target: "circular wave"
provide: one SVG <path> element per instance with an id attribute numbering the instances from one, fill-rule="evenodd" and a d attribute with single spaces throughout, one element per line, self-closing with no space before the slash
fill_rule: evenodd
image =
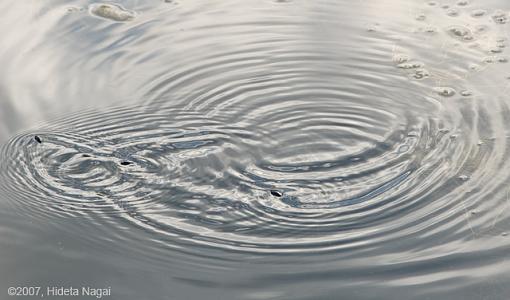
<path id="1" fill-rule="evenodd" d="M 483 182 L 487 175 L 477 169 L 502 162 L 503 157 L 495 155 L 496 146 L 481 146 L 467 136 L 459 137 L 453 133 L 464 128 L 453 119 L 425 117 L 397 100 L 382 97 L 365 100 L 325 94 L 312 99 L 292 97 L 278 101 L 262 101 L 252 106 L 232 107 L 223 111 L 145 106 L 113 109 L 103 112 L 86 112 L 63 119 L 12 139 L 2 150 L 0 188 L 11 196 L 19 212 L 29 213 L 39 218 L 82 215 L 92 219 L 105 218 L 128 221 L 161 234 L 215 247 L 225 247 L 248 251 L 316 251 L 381 243 L 433 225 L 428 218 L 449 219 L 447 226 L 458 226 L 467 207 L 458 193 L 474 182 Z M 422 102 L 423 108 L 435 108 L 435 115 L 441 115 L 441 105 L 432 99 Z"/>
<path id="2" fill-rule="evenodd" d="M 360 251 L 379 250 L 378 255 L 384 254 L 389 243 L 428 236 L 429 245 L 449 234 L 456 236 L 447 241 L 453 244 L 472 235 L 492 230 L 502 208 L 506 207 L 509 155 L 507 104 L 499 98 L 481 99 L 480 95 L 493 93 L 493 76 L 484 77 L 468 91 L 469 80 L 488 68 L 489 60 L 481 57 L 504 51 L 505 42 L 488 18 L 468 23 L 439 19 L 436 5 L 426 6 L 416 20 L 417 28 L 410 37 L 399 34 L 409 21 L 395 24 L 396 30 L 376 24 L 361 33 L 354 13 L 343 25 L 332 11 L 342 9 L 334 2 L 311 8 L 309 20 L 298 10 L 295 15 L 280 12 L 288 4 L 250 6 L 250 19 L 218 19 L 214 12 L 228 11 L 234 15 L 246 9 L 221 2 L 202 6 L 171 5 L 174 18 L 166 18 L 168 10 L 144 10 L 112 25 L 108 19 L 91 18 L 80 30 L 100 36 L 101 44 L 94 39 L 82 47 L 94 55 L 71 61 L 75 69 L 100 69 L 108 74 L 105 85 L 130 87 L 121 94 L 140 96 L 145 105 L 78 113 L 17 136 L 2 148 L 0 163 L 0 189 L 9 195 L 18 212 L 46 220 L 56 217 L 84 216 L 93 221 L 108 219 L 113 230 L 135 225 L 177 242 L 196 243 L 222 249 L 259 252 L 315 252 L 354 248 Z M 444 18 L 472 18 L 461 7 L 454 16 L 445 12 Z M 423 246 L 411 242 L 398 250 L 420 251 Z M 81 93 L 81 84 L 68 84 L 66 75 L 59 91 L 79 86 Z M 359 32 L 338 39 L 339 25 L 349 32 Z M 460 49 L 453 54 L 445 50 L 451 45 Z M 84 22 L 65 15 L 71 24 Z M 100 84 L 82 85 L 94 91 Z M 489 61 L 504 63 L 498 55 Z M 131 70 L 136 68 L 142 76 L 134 76 Z M 322 27 L 310 21 L 322 19 Z"/>

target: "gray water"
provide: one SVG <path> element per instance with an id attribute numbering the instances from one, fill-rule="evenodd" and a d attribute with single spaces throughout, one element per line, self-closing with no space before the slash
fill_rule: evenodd
<path id="1" fill-rule="evenodd" d="M 0 299 L 36 299 L 41 296 L 8 296 L 8 287 L 47 287 L 108 288 L 112 292 L 105 299 L 510 299 L 510 169 L 510 72 L 507 53 L 510 23 L 510 2 L 501 0 L 443 1 L 368 0 L 198 1 L 129 0 L 116 2 L 3 0 L 0 29 Z M 44 293 L 45 299 L 98 299 L 92 296 L 53 296 Z"/>

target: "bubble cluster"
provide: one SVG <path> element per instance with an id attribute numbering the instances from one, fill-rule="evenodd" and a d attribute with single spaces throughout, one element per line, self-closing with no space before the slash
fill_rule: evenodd
<path id="1" fill-rule="evenodd" d="M 409 76 L 412 78 L 420 80 L 421 79 L 428 78 L 430 75 L 429 71 L 425 68 L 425 64 L 423 62 L 412 60 L 408 55 L 404 54 L 394 54 L 393 60 L 396 65 L 396 67 L 405 71 L 408 72 Z"/>

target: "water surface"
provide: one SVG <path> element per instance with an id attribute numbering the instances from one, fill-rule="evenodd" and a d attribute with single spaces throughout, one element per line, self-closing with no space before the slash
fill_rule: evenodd
<path id="1" fill-rule="evenodd" d="M 113 1 L 3 1 L 0 89 L 0 269 L 0 298 L 7 297 L 8 286 L 80 286 L 111 287 L 113 299 L 508 299 L 510 292 L 510 113 L 508 95 L 510 76 L 507 53 L 510 4 L 504 1 L 301 1 Z"/>

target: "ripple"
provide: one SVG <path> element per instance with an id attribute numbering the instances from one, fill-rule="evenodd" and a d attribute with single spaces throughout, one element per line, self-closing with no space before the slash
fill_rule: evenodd
<path id="1" fill-rule="evenodd" d="M 388 111 L 386 101 L 393 101 L 393 107 L 406 107 L 390 99 L 365 105 L 348 98 L 331 100 L 323 96 L 321 101 L 289 99 L 219 112 L 211 110 L 144 106 L 83 113 L 43 126 L 38 131 L 17 135 L 2 151 L 2 169 L 1 188 L 21 201 L 12 203 L 21 210 L 43 220 L 52 216 L 85 216 L 92 220 L 121 217 L 132 224 L 165 236 L 171 236 L 216 247 L 225 247 L 248 251 L 316 251 L 346 246 L 348 233 L 354 229 L 360 241 L 375 243 L 378 239 L 372 233 L 376 225 L 380 231 L 396 232 L 394 227 L 409 228 L 412 216 L 421 213 L 431 214 L 437 200 L 426 200 L 433 191 L 452 191 L 461 185 L 452 181 L 478 165 L 465 154 L 452 160 L 447 158 L 462 147 L 472 148 L 477 144 L 460 146 L 461 139 L 448 139 L 445 133 L 455 129 L 454 124 L 441 124 L 413 113 L 408 109 Z M 397 223 L 394 214 L 401 215 Z"/>
<path id="2" fill-rule="evenodd" d="M 252 277 L 264 277 L 263 284 L 281 285 L 280 279 L 299 284 L 311 277 L 314 285 L 326 274 L 356 278 L 358 285 L 379 283 L 382 275 L 393 280 L 385 288 L 414 286 L 428 292 L 430 285 L 446 278 L 451 290 L 460 291 L 465 284 L 465 274 L 484 273 L 473 281 L 493 279 L 507 270 L 497 267 L 508 250 L 508 220 L 509 144 L 506 60 L 506 28 L 461 0 L 445 6 L 434 1 L 413 5 L 403 2 L 387 10 L 387 2 L 287 1 L 236 2 L 137 1 L 124 4 L 132 11 L 113 4 L 92 4 L 88 13 L 106 20 L 99 20 L 79 11 L 54 13 L 50 19 L 58 25 L 47 33 L 59 37 L 53 47 L 46 40 L 32 43 L 29 49 L 46 50 L 44 57 L 28 50 L 15 57 L 28 82 L 40 81 L 46 88 L 34 86 L 10 95 L 47 120 L 45 106 L 54 102 L 28 101 L 34 94 L 45 93 L 45 99 L 74 99 L 65 103 L 75 112 L 14 136 L 0 151 L 0 190 L 13 211 L 37 224 L 77 224 L 66 233 L 80 236 L 100 256 L 124 242 L 127 250 L 148 263 L 143 271 L 186 270 L 183 281 L 199 277 L 202 269 L 230 271 L 250 263 L 249 275 L 230 287 L 260 287 Z M 34 57 L 53 66 L 60 77 L 34 71 Z M 51 51 L 65 46 L 72 57 L 62 60 Z M 283 274 L 267 277 L 267 265 L 274 262 Z M 223 278 L 211 284 L 226 286 Z M 365 275 L 374 270 L 378 275 L 371 278 Z M 344 13 L 347 6 L 355 13 Z M 97 109 L 80 110 L 89 105 Z M 92 11 L 102 5 L 109 8 Z"/>
<path id="3" fill-rule="evenodd" d="M 430 80 L 440 81 L 465 78 L 443 70 L 433 58 L 423 62 L 419 53 L 393 52 L 393 65 L 389 65 L 394 40 L 386 37 L 384 31 L 352 38 L 337 46 L 351 54 L 348 63 L 340 59 L 342 51 L 320 51 L 317 42 L 310 46 L 302 34 L 302 24 L 293 20 L 268 19 L 256 28 L 280 28 L 281 36 L 267 35 L 258 30 L 259 38 L 247 44 L 233 37 L 253 34 L 254 24 L 221 22 L 214 25 L 220 39 L 231 46 L 220 52 L 200 52 L 201 59 L 175 59 L 172 69 L 160 68 L 146 83 L 143 89 L 145 104 L 82 112 L 55 121 L 13 138 L 2 150 L 0 188 L 8 194 L 19 211 L 44 221 L 56 216 L 65 217 L 81 216 L 98 223 L 106 221 L 122 236 L 125 224 L 142 228 L 174 244 L 201 245 L 227 250 L 255 252 L 317 252 L 364 247 L 373 248 L 432 229 L 440 222 L 443 231 L 465 225 L 464 210 L 484 206 L 476 201 L 466 202 L 466 192 L 473 183 L 499 177 L 491 186 L 499 190 L 508 176 L 483 173 L 484 165 L 504 165 L 506 147 L 497 128 L 500 116 L 490 118 L 474 113 L 470 105 L 478 105 L 481 114 L 486 107 L 462 86 L 431 85 Z M 204 49 L 203 25 L 195 25 L 185 49 Z M 469 27 L 451 25 L 445 27 L 449 35 L 463 41 L 475 39 Z M 139 51 L 130 54 L 131 58 L 146 63 L 162 56 Z M 481 147 L 476 143 L 490 132 L 500 138 Z M 113 48 L 136 40 L 114 42 L 106 47 Z M 359 43 L 377 45 L 373 47 L 349 47 Z M 146 24 L 142 22 L 131 27 L 141 31 Z M 464 102 L 457 103 L 457 89 Z M 402 76 L 395 69 L 405 72 L 410 77 Z M 485 129 L 476 127 L 482 121 Z"/>

